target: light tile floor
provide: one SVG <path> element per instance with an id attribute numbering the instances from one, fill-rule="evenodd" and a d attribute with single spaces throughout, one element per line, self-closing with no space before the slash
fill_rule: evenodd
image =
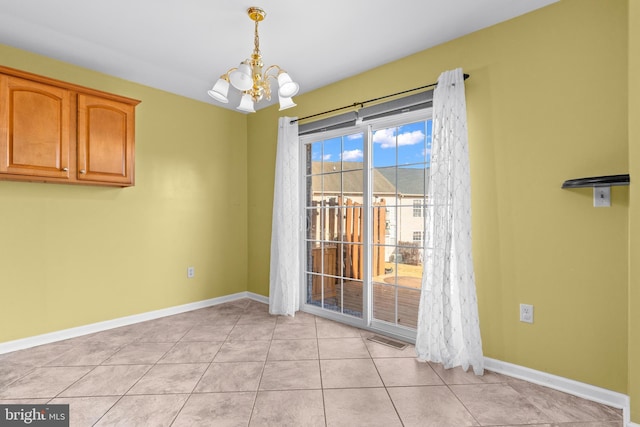
<path id="1" fill-rule="evenodd" d="M 7 354 L 0 355 L 0 403 L 70 403 L 71 426 L 350 426 L 455 426 L 619 427 L 623 425 L 621 411 L 549 389 L 490 372 L 481 377 L 457 369 L 445 370 L 439 364 L 417 363 L 412 345 L 401 351 L 366 340 L 371 333 L 303 313 L 291 318 L 270 316 L 264 304 L 245 299 L 221 305 Z"/>

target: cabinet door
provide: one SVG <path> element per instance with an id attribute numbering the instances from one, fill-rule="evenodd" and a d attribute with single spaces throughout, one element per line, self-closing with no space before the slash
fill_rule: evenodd
<path id="1" fill-rule="evenodd" d="M 71 96 L 68 90 L 10 76 L 0 75 L 0 173 L 42 177 L 69 178 L 71 131 Z"/>
<path id="2" fill-rule="evenodd" d="M 135 129 L 134 106 L 112 100 L 84 94 L 78 94 L 78 150 L 77 158 L 78 180 L 115 184 L 125 186 L 134 184 L 134 151 Z"/>

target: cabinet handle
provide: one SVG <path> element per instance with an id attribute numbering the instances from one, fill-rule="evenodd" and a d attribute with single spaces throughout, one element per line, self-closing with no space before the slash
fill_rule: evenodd
<path id="1" fill-rule="evenodd" d="M 80 174 L 86 174 L 86 170 L 84 169 L 82 169 L 78 172 L 80 172 Z"/>
<path id="2" fill-rule="evenodd" d="M 65 172 L 69 170 L 68 167 L 64 167 L 63 169 L 62 167 L 62 171 L 66 171 Z"/>

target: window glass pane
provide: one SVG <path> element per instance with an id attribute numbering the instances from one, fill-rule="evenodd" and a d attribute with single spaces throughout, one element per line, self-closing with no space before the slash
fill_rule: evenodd
<path id="1" fill-rule="evenodd" d="M 348 206 L 340 209 L 341 220 L 341 229 L 340 227 L 341 234 L 337 240 L 344 242 L 361 242 L 363 238 L 363 223 L 362 214 L 363 214 L 361 205 L 352 203 L 351 199 L 347 199 Z"/>
<path id="2" fill-rule="evenodd" d="M 426 160 L 427 167 L 429 167 L 431 160 L 431 151 L 433 135 L 432 133 L 433 127 L 433 121 L 431 120 L 427 120 L 426 123 L 426 146 L 425 148 L 426 156 L 425 162 Z"/>
<path id="3" fill-rule="evenodd" d="M 320 209 L 318 208 L 310 208 L 306 210 L 306 238 L 309 240 L 319 240 L 321 227 L 320 220 L 321 222 Z"/>
<path id="4" fill-rule="evenodd" d="M 336 305 L 336 282 L 340 280 L 336 277 L 339 275 L 337 252 L 337 245 L 329 243 L 324 245 L 323 250 L 323 273 L 325 277 L 323 281 L 324 291 L 324 302 L 332 305 Z"/>
<path id="5" fill-rule="evenodd" d="M 422 242 L 405 241 L 401 241 L 396 247 L 394 255 L 394 259 L 396 264 L 396 273 L 397 277 L 405 277 L 422 278 L 423 258 L 424 251 L 422 246 Z"/>
<path id="6" fill-rule="evenodd" d="M 321 175 L 314 175 L 306 178 L 306 188 L 307 192 L 306 203 L 307 207 L 311 207 L 320 206 L 322 198 L 323 182 L 322 184 L 323 178 Z"/>
<path id="7" fill-rule="evenodd" d="M 372 154 L 373 162 L 373 168 L 396 165 L 397 164 L 396 157 L 396 128 L 379 129 L 373 133 L 373 142 L 372 146 L 373 150 Z"/>
<path id="8" fill-rule="evenodd" d="M 341 159 L 343 163 L 343 169 L 362 169 L 362 165 L 364 153 L 363 143 L 364 139 L 362 133 L 349 135 L 343 138 L 343 150 L 341 154 Z"/>
<path id="9" fill-rule="evenodd" d="M 392 285 L 373 283 L 373 315 L 375 319 L 385 321 L 391 323 L 396 323 L 396 297 L 397 287 Z"/>
<path id="10" fill-rule="evenodd" d="M 329 277 L 325 276 L 323 281 L 324 289 L 323 308 L 334 311 L 341 312 L 341 296 L 339 292 L 340 287 L 341 279 L 336 277 Z"/>
<path id="11" fill-rule="evenodd" d="M 395 245 L 397 241 L 397 234 L 398 230 L 397 221 L 397 208 L 394 206 L 386 206 L 385 211 L 385 235 L 384 244 L 389 245 Z"/>
<path id="12" fill-rule="evenodd" d="M 341 289 L 342 307 L 343 313 L 346 314 L 357 317 L 362 317 L 363 309 L 363 282 L 358 280 L 343 280 Z"/>
<path id="13" fill-rule="evenodd" d="M 318 173 L 321 169 L 321 164 L 323 159 L 322 148 L 322 142 L 317 142 L 306 145 L 310 151 L 311 159 L 311 164 L 308 164 L 306 169 L 307 171 L 307 175 L 311 173 Z M 316 169 L 311 166 L 314 165 L 317 164 L 318 166 Z"/>
<path id="14" fill-rule="evenodd" d="M 397 321 L 399 325 L 405 326 L 411 328 L 417 328 L 417 321 L 418 307 L 420 296 L 420 289 L 412 289 L 399 287 L 397 291 Z"/>
<path id="15" fill-rule="evenodd" d="M 374 199 L 384 198 L 388 200 L 388 204 L 393 204 L 397 197 L 396 191 L 397 169 L 395 166 L 388 167 L 374 168 L 372 171 L 372 195 Z"/>
<path id="16" fill-rule="evenodd" d="M 379 250 L 384 258 L 384 269 L 381 274 L 373 276 L 374 280 L 384 282 L 386 277 L 388 277 L 391 275 L 395 276 L 398 268 L 397 265 L 397 248 L 395 244 L 390 245 L 378 245 Z"/>
<path id="17" fill-rule="evenodd" d="M 397 131 L 397 138 L 398 164 L 401 165 L 421 163 L 425 163 L 426 153 L 426 126 L 424 121 L 414 123 L 400 126 Z"/>
<path id="18" fill-rule="evenodd" d="M 425 193 L 425 179 L 426 173 L 425 164 L 415 165 L 409 167 L 399 167 L 397 170 L 397 188 L 399 196 L 399 204 L 406 206 L 414 206 L 415 200 L 423 201 Z"/>
<path id="19" fill-rule="evenodd" d="M 334 198 L 330 200 L 330 205 L 325 211 L 326 235 L 326 239 L 334 242 L 342 240 L 343 232 L 343 209 L 338 204 L 338 198 Z"/>
<path id="20" fill-rule="evenodd" d="M 337 196 L 341 195 L 341 172 L 332 172 L 330 173 L 326 173 L 322 175 L 322 180 L 323 198 L 326 204 L 328 204 L 328 200 Z"/>
<path id="21" fill-rule="evenodd" d="M 323 261 L 322 256 L 323 258 L 322 244 L 319 242 L 312 242 L 310 246 L 311 254 L 310 252 L 311 258 L 311 263 L 310 267 L 311 267 L 310 271 L 314 273 L 323 273 Z"/>
<path id="22" fill-rule="evenodd" d="M 363 182 L 363 173 L 360 169 L 359 171 L 346 171 L 342 173 L 342 194 L 343 196 L 351 199 L 354 203 L 362 204 L 363 198 L 364 183 Z"/>
<path id="23" fill-rule="evenodd" d="M 398 244 L 408 243 L 413 242 L 414 231 L 422 231 L 424 228 L 424 219 L 422 216 L 418 217 L 414 216 L 414 206 L 404 206 L 398 208 L 397 228 Z"/>
<path id="24" fill-rule="evenodd" d="M 364 271 L 364 252 L 362 244 L 344 244 L 342 247 L 342 257 L 341 261 L 343 270 L 342 276 L 348 279 L 353 279 L 362 280 Z"/>
<path id="25" fill-rule="evenodd" d="M 325 163 L 325 171 L 327 171 L 327 166 L 331 166 L 332 170 L 335 165 L 335 170 L 340 170 L 340 162 L 342 146 L 342 138 L 334 138 L 329 140 L 325 140 L 323 146 L 323 152 L 322 159 Z"/>
<path id="26" fill-rule="evenodd" d="M 306 274 L 307 296 L 307 303 L 316 305 L 320 305 L 322 300 L 322 276 L 314 274 L 308 273 Z"/>

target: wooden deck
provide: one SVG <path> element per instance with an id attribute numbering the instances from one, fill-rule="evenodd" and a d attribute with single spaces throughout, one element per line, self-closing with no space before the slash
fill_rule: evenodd
<path id="1" fill-rule="evenodd" d="M 412 328 L 417 328 L 418 309 L 420 294 L 420 289 L 397 286 L 379 283 L 374 283 L 373 288 L 373 315 L 374 319 L 379 320 Z M 362 282 L 344 282 L 344 292 L 341 284 L 336 285 L 336 295 L 335 300 L 338 305 L 349 311 L 362 312 Z M 341 305 L 339 299 L 341 292 L 343 296 Z M 395 303 L 396 297 L 397 292 L 397 314 Z"/>

